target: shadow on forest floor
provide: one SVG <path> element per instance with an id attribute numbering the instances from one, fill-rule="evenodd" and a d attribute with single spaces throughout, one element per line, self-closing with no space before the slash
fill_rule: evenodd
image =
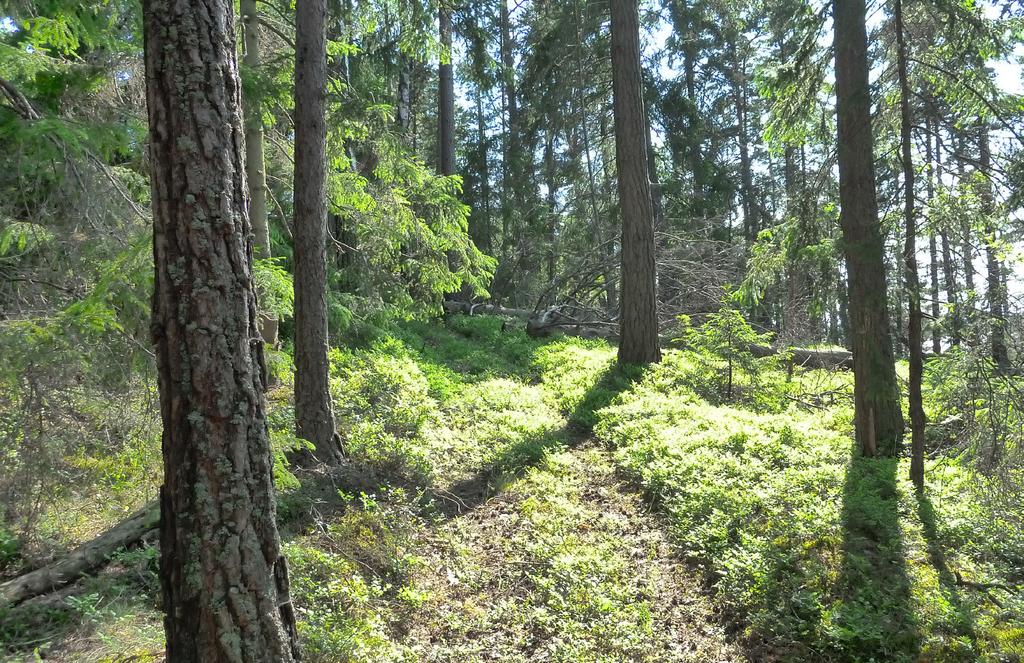
<path id="1" fill-rule="evenodd" d="M 841 522 L 843 531 L 842 554 L 837 590 L 841 594 L 832 617 L 843 645 L 842 655 L 884 660 L 909 657 L 913 659 L 920 653 L 920 631 L 914 614 L 905 548 L 899 520 L 899 489 L 897 483 L 898 460 L 887 458 L 865 458 L 854 452 L 847 469 L 842 498 Z"/>
<path id="2" fill-rule="evenodd" d="M 590 437 L 596 418 L 596 413 L 612 403 L 616 396 L 632 387 L 642 377 L 643 369 L 636 367 L 611 364 L 585 393 L 580 403 L 568 416 L 565 425 L 539 435 L 524 437 L 503 450 L 494 458 L 471 476 L 455 483 L 437 494 L 442 498 L 441 513 L 447 517 L 463 515 L 484 503 L 499 490 L 499 486 L 522 476 L 524 472 L 538 464 L 548 452 L 563 447 L 575 447 Z"/>

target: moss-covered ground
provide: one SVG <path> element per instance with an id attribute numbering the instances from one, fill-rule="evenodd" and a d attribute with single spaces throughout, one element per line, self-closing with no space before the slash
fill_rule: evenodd
<path id="1" fill-rule="evenodd" d="M 848 375 L 821 371 L 788 373 L 770 359 L 746 366 L 726 399 L 720 358 L 684 350 L 669 351 L 661 365 L 644 370 L 615 368 L 614 349 L 599 341 L 531 339 L 494 318 L 452 318 L 445 324 L 404 323 L 357 348 L 332 354 L 332 388 L 348 458 L 339 469 L 300 471 L 279 463 L 280 515 L 307 661 L 1016 661 L 1024 657 L 1024 534 L 1012 527 L 994 490 L 957 459 L 939 455 L 929 461 L 926 494 L 916 495 L 907 481 L 905 460 L 860 460 L 852 450 Z M 160 660 L 161 636 L 153 547 L 124 552 L 103 572 L 63 593 L 0 615 L 0 639 L 6 660 L 114 661 Z M 288 370 L 279 367 L 273 402 L 273 436 L 278 450 L 292 447 Z"/>

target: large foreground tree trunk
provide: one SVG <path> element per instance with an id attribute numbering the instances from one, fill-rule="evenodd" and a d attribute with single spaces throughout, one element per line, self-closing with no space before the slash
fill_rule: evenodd
<path id="1" fill-rule="evenodd" d="M 620 320 L 619 361 L 625 363 L 647 363 L 660 361 L 656 301 L 655 248 L 652 199 L 648 172 L 645 131 L 646 127 L 642 91 L 637 0 L 611 0 L 611 29 L 616 158 L 618 168 L 620 212 L 622 218 Z"/>
<path id="2" fill-rule="evenodd" d="M 326 64 L 326 0 L 303 0 L 296 5 L 294 225 L 295 357 L 295 411 L 297 436 L 312 442 L 316 459 L 329 464 L 337 463 L 341 457 L 340 441 L 336 431 L 329 391 L 326 255 L 326 131 L 325 108 Z"/>
<path id="3" fill-rule="evenodd" d="M 168 660 L 174 663 L 236 661 L 293 661 L 297 655 L 297 638 L 277 529 L 271 458 L 264 397 L 265 369 L 252 276 L 252 250 L 242 139 L 241 89 L 237 68 L 232 3 L 227 0 L 199 0 L 189 3 L 149 0 L 144 3 L 145 60 L 151 155 L 155 277 L 152 328 L 156 349 L 163 431 L 164 484 L 161 490 L 161 577 Z"/>
<path id="4" fill-rule="evenodd" d="M 840 179 L 841 222 L 848 275 L 850 334 L 854 359 L 855 387 L 855 424 L 857 440 L 865 456 L 898 454 L 903 433 L 903 420 L 895 371 L 888 307 L 884 247 L 878 216 L 874 168 L 864 0 L 836 0 L 834 6 L 835 50 L 838 127 L 838 160 Z"/>

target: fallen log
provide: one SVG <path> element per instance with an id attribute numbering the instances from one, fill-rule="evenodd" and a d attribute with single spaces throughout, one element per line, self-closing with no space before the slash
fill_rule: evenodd
<path id="1" fill-rule="evenodd" d="M 445 312 L 449 314 L 462 313 L 469 315 L 482 315 L 482 314 L 522 318 L 530 318 L 535 312 L 531 310 L 525 309 L 508 308 L 491 304 L 476 303 L 453 301 L 444 301 L 442 305 Z"/>
<path id="2" fill-rule="evenodd" d="M 31 598 L 57 590 L 92 572 L 104 564 L 110 556 L 119 550 L 136 542 L 158 526 L 160 515 L 159 502 L 153 502 L 122 522 L 95 538 L 81 545 L 65 557 L 49 565 L 22 575 L 0 584 L 0 609 L 9 607 Z"/>
<path id="3" fill-rule="evenodd" d="M 750 345 L 749 350 L 754 356 L 760 358 L 788 352 L 794 365 L 809 368 L 833 369 L 838 368 L 853 370 L 853 357 L 851 352 L 844 350 L 816 350 L 796 348 L 779 348 L 761 345 Z"/>
<path id="4" fill-rule="evenodd" d="M 557 307 L 536 311 L 524 309 L 512 309 L 486 304 L 470 304 L 465 302 L 447 301 L 443 303 L 447 313 L 487 314 L 526 318 L 526 332 L 532 337 L 543 337 L 558 333 L 586 338 L 602 338 L 613 342 L 618 339 L 618 325 L 616 321 L 578 320 L 564 313 Z M 756 357 L 761 358 L 789 352 L 793 365 L 806 368 L 835 369 L 853 369 L 853 354 L 846 350 L 818 350 L 799 348 L 783 348 L 755 344 L 749 346 L 749 351 Z M 663 336 L 661 340 L 662 347 L 679 347 L 679 340 Z"/>

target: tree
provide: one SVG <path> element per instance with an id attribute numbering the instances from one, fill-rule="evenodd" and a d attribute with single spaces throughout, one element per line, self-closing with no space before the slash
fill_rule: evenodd
<path id="1" fill-rule="evenodd" d="M 258 316 L 252 278 L 253 251 L 244 174 L 240 86 L 237 69 L 232 4 L 226 0 L 201 0 L 191 3 L 150 0 L 144 3 L 145 62 L 151 155 L 155 277 L 152 328 L 156 350 L 163 430 L 164 483 L 161 492 L 161 578 L 168 659 L 174 663 L 232 661 L 290 661 L 297 658 L 297 637 L 278 534 L 264 391 L 266 372 L 257 326 Z"/>
<path id="2" fill-rule="evenodd" d="M 455 106 L 454 79 L 452 61 L 452 23 L 451 10 L 442 4 L 439 10 L 439 30 L 442 49 L 441 62 L 439 67 L 438 114 L 438 125 L 439 173 L 446 176 L 455 175 Z"/>
<path id="3" fill-rule="evenodd" d="M 987 294 L 990 316 L 989 326 L 992 360 L 999 370 L 1005 372 L 1010 367 L 1005 328 L 1005 309 L 1001 273 L 1002 269 L 996 249 L 998 240 L 992 218 L 995 213 L 995 202 L 992 184 L 992 161 L 988 126 L 984 125 L 981 129 L 979 141 L 981 180 L 981 199 L 983 207 L 986 259 Z"/>
<path id="4" fill-rule="evenodd" d="M 640 58 L 638 9 L 636 0 L 611 0 L 612 65 L 616 155 L 620 212 L 622 218 L 619 362 L 641 364 L 660 361 L 656 294 L 655 249 L 651 187 L 648 175 L 646 140 L 646 121 L 644 112 Z"/>
<path id="5" fill-rule="evenodd" d="M 898 384 L 896 378 L 888 309 L 884 243 L 879 224 L 875 182 L 865 4 L 864 0 L 836 0 L 834 4 L 834 40 L 838 131 L 838 154 L 842 239 L 848 275 L 848 301 L 855 380 L 855 425 L 857 441 L 864 456 L 895 456 L 898 452 L 904 431 Z"/>
<path id="6" fill-rule="evenodd" d="M 254 254 L 256 258 L 267 259 L 271 257 L 267 199 L 266 171 L 265 167 L 263 123 L 260 106 L 255 94 L 250 94 L 246 100 L 244 111 L 245 141 L 245 161 L 246 175 L 250 198 L 249 212 L 254 236 Z M 252 74 L 258 69 L 260 62 L 259 20 L 255 0 L 241 0 L 240 7 L 244 37 L 244 48 L 243 63 Z M 261 335 L 265 343 L 273 346 L 277 341 L 279 322 L 275 314 L 265 313 L 260 320 Z"/>
<path id="7" fill-rule="evenodd" d="M 336 431 L 329 390 L 328 365 L 328 332 L 326 290 L 326 131 L 325 108 L 326 66 L 326 0 L 305 0 L 296 5 L 295 111 L 294 233 L 295 345 L 295 411 L 297 436 L 312 442 L 317 459 L 327 463 L 336 463 L 341 457 L 340 439 Z"/>
<path id="8" fill-rule="evenodd" d="M 923 339 L 920 280 L 917 263 L 916 236 L 917 232 L 915 186 L 915 172 L 912 154 L 912 116 L 910 104 L 910 88 L 908 70 L 908 50 L 905 33 L 902 0 L 895 0 L 894 17 L 897 47 L 897 67 L 900 92 L 900 129 L 901 161 L 904 184 L 904 206 L 905 228 L 904 263 L 908 303 L 909 384 L 908 394 L 912 439 L 912 450 L 910 476 L 916 488 L 922 491 L 924 487 L 924 451 L 926 418 L 923 403 L 922 390 L 923 368 Z"/>

